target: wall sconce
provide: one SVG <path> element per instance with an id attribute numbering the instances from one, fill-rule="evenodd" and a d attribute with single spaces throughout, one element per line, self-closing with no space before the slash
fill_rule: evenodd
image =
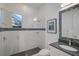
<path id="1" fill-rule="evenodd" d="M 40 19 L 36 17 L 32 20 L 35 22 L 40 22 Z"/>
<path id="2" fill-rule="evenodd" d="M 39 21 L 38 20 L 36 16 L 33 20 L 35 22 Z"/>

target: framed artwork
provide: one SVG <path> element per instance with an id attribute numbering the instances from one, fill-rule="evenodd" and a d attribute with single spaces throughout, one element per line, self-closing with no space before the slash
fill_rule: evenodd
<path id="1" fill-rule="evenodd" d="M 47 32 L 56 34 L 57 32 L 57 20 L 58 19 L 54 18 L 47 21 Z"/>

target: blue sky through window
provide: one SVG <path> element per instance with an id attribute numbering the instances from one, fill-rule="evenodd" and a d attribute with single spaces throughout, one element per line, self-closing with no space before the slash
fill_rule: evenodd
<path id="1" fill-rule="evenodd" d="M 12 14 L 12 22 L 13 24 L 11 25 L 16 26 L 21 26 L 22 24 L 22 15 L 17 14 L 13 13 L 15 14 Z"/>

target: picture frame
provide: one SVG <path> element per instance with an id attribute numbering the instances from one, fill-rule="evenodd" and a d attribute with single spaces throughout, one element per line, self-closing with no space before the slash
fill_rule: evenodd
<path id="1" fill-rule="evenodd" d="M 56 34 L 57 32 L 57 20 L 58 19 L 54 18 L 47 21 L 47 31 L 48 33 L 52 33 Z"/>

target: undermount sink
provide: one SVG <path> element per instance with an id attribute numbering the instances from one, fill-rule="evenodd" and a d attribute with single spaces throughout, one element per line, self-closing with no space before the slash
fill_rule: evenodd
<path id="1" fill-rule="evenodd" d="M 78 51 L 78 50 L 72 47 L 65 45 L 58 45 L 62 48 L 70 51 Z"/>

